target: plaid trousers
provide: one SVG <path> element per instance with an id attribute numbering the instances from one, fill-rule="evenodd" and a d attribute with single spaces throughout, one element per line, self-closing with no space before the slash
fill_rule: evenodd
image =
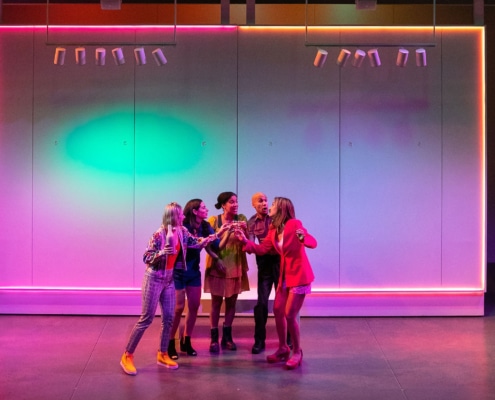
<path id="1" fill-rule="evenodd" d="M 152 323 L 156 314 L 158 303 L 161 308 L 161 324 L 160 343 L 159 350 L 163 352 L 167 352 L 175 307 L 175 301 L 176 297 L 173 276 L 173 269 L 167 270 L 155 270 L 148 266 L 145 273 L 142 286 L 142 311 L 139 319 L 133 328 L 128 343 L 126 347 L 126 351 L 132 354 L 135 350 L 145 331 Z"/>

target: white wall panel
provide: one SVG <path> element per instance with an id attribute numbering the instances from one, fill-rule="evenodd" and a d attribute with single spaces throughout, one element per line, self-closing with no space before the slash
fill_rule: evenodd
<path id="1" fill-rule="evenodd" d="M 46 286 L 101 287 L 129 287 L 132 283 L 133 225 L 134 111 L 133 106 L 134 90 L 132 69 L 115 67 L 107 51 L 107 65 L 103 67 L 94 64 L 94 48 L 88 48 L 87 66 L 76 66 L 73 56 L 74 47 L 67 47 L 66 64 L 62 66 L 53 66 L 54 47 L 45 45 L 44 30 L 38 30 L 36 36 L 33 98 L 34 112 L 34 150 L 33 154 L 34 174 L 33 184 L 34 212 L 33 259 L 34 285 Z M 70 40 L 73 31 L 69 30 L 65 39 Z"/>
<path id="2" fill-rule="evenodd" d="M 482 238 L 484 233 L 483 204 L 483 176 L 480 172 L 483 168 L 484 149 L 482 132 L 484 124 L 482 110 L 476 105 L 483 101 L 483 66 L 476 62 L 476 48 L 482 44 L 480 39 L 461 31 L 448 36 L 442 35 L 442 58 L 443 148 L 442 161 L 443 165 L 442 188 L 442 283 L 448 286 L 479 287 L 483 280 L 480 265 L 484 265 L 484 257 L 485 251 Z"/>
<path id="3" fill-rule="evenodd" d="M 361 68 L 349 67 L 342 69 L 341 78 L 342 117 L 341 180 L 341 286 L 348 288 L 438 288 L 441 283 L 441 141 L 440 64 L 440 49 L 428 48 L 429 68 L 419 68 L 415 65 L 414 48 L 409 48 L 410 54 L 407 66 L 403 68 L 396 67 L 397 48 L 379 48 L 382 66 L 373 68 L 366 58 Z M 367 33 L 366 40 L 372 42 L 387 42 L 387 33 L 372 31 Z M 358 42 L 359 38 L 349 34 L 341 40 Z M 404 40 L 415 39 L 407 36 Z"/>
<path id="4" fill-rule="evenodd" d="M 237 70 L 236 47 L 237 35 L 235 29 L 201 28 L 183 28 L 178 35 L 178 46 L 163 48 L 169 63 L 158 68 L 152 59 L 147 60 L 151 64 L 136 70 L 136 165 L 135 280 L 138 287 L 143 274 L 142 254 L 150 236 L 160 226 L 164 206 L 175 200 L 184 207 L 188 199 L 202 198 L 212 215 L 218 212 L 214 207 L 218 193 L 225 191 L 236 191 L 237 125 L 237 95 L 236 80 Z"/>
<path id="5" fill-rule="evenodd" d="M 304 30 L 298 29 L 280 31 L 261 29 L 240 30 L 239 51 L 239 184 L 243 207 L 249 216 L 255 213 L 251 205 L 251 195 L 258 191 L 266 192 L 270 203 L 275 196 L 289 197 L 293 202 L 296 210 L 296 216 L 318 240 L 318 248 L 307 252 L 317 276 L 315 287 L 334 287 L 338 284 L 339 262 L 338 243 L 339 211 L 338 148 L 338 80 L 333 68 L 317 69 L 312 65 L 316 49 L 304 47 Z M 255 280 L 256 264 L 251 267 Z"/>
<path id="6" fill-rule="evenodd" d="M 33 32 L 12 28 L 3 32 L 0 44 L 0 76 L 9 78 L 2 78 L 0 84 L 0 224 L 0 285 L 29 285 L 33 284 L 32 253 L 32 203 L 33 199 L 32 188 L 32 115 L 33 111 L 32 98 L 33 70 Z"/>

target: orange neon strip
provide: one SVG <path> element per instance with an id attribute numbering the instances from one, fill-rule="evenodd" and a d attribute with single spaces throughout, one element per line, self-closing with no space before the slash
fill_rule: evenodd
<path id="1" fill-rule="evenodd" d="M 384 30 L 393 31 L 424 31 L 426 32 L 431 31 L 431 27 L 425 26 L 351 26 L 311 26 L 307 29 L 325 31 L 386 31 Z M 305 30 L 305 26 L 239 26 L 239 30 Z M 484 31 L 482 27 L 462 26 L 455 26 L 451 27 L 436 27 L 437 31 Z"/>
<path id="2" fill-rule="evenodd" d="M 485 271 L 486 261 L 486 231 L 487 227 L 486 210 L 487 205 L 486 204 L 486 91 L 485 48 L 485 29 L 482 29 L 480 35 L 480 42 L 479 47 L 481 50 L 481 56 L 479 62 L 479 75 L 480 79 L 479 84 L 479 96 L 480 94 L 479 104 L 481 104 L 480 115 L 481 126 L 480 133 L 480 157 L 481 163 L 480 167 L 481 175 L 481 220 L 481 238 L 480 249 L 482 269 L 481 276 L 481 286 L 486 292 L 486 275 Z"/>

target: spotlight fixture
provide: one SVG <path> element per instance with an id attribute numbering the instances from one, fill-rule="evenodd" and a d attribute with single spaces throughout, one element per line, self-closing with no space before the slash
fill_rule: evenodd
<path id="1" fill-rule="evenodd" d="M 106 50 L 103 48 L 97 48 L 95 51 L 95 62 L 97 66 L 104 66 L 105 64 Z"/>
<path id="2" fill-rule="evenodd" d="M 371 67 L 377 67 L 381 65 L 381 63 L 378 51 L 377 49 L 372 49 L 368 51 L 368 55 L 370 62 Z"/>
<path id="3" fill-rule="evenodd" d="M 76 64 L 81 66 L 86 64 L 86 51 L 84 47 L 79 47 L 75 49 L 75 54 Z"/>
<path id="4" fill-rule="evenodd" d="M 125 64 L 125 59 L 124 57 L 122 48 L 116 48 L 112 50 L 112 54 L 115 64 L 119 66 Z"/>
<path id="5" fill-rule="evenodd" d="M 426 67 L 427 65 L 426 50 L 422 48 L 416 50 L 416 65 L 419 67 Z"/>
<path id="6" fill-rule="evenodd" d="M 134 53 L 135 57 L 136 65 L 140 66 L 141 65 L 145 65 L 146 63 L 146 57 L 145 52 L 143 47 L 134 49 Z"/>
<path id="7" fill-rule="evenodd" d="M 319 68 L 323 67 L 328 55 L 328 53 L 327 51 L 319 48 L 315 58 L 314 63 L 313 63 L 315 67 Z"/>
<path id="8" fill-rule="evenodd" d="M 408 58 L 409 51 L 401 48 L 401 49 L 398 50 L 397 58 L 396 62 L 396 66 L 401 67 L 405 67 L 407 62 Z"/>
<path id="9" fill-rule="evenodd" d="M 64 65 L 66 50 L 66 49 L 61 47 L 57 47 L 55 51 L 54 62 L 55 65 L 60 65 L 60 66 Z"/>
<path id="10" fill-rule="evenodd" d="M 152 53 L 153 56 L 157 65 L 160 66 L 162 66 L 166 64 L 167 62 L 167 60 L 163 53 L 163 51 L 159 48 L 156 49 L 152 51 Z"/>
<path id="11" fill-rule="evenodd" d="M 337 59 L 337 60 L 336 64 L 341 67 L 344 67 L 351 54 L 351 53 L 349 50 L 345 49 L 341 49 L 341 50 Z"/>
<path id="12" fill-rule="evenodd" d="M 358 68 L 361 66 L 366 54 L 363 50 L 357 49 L 355 52 L 352 62 L 352 66 Z"/>

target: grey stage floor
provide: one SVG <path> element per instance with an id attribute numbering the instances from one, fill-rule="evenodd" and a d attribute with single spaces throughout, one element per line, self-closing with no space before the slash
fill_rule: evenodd
<path id="1" fill-rule="evenodd" d="M 269 318 L 267 351 L 259 355 L 251 355 L 253 324 L 252 318 L 238 317 L 234 324 L 234 337 L 239 350 L 209 355 L 209 326 L 207 317 L 199 317 L 193 341 L 199 357 L 180 356 L 180 369 L 172 371 L 155 364 L 160 322 L 158 317 L 145 334 L 135 354 L 138 376 L 127 376 L 120 369 L 119 360 L 136 317 L 108 316 L 38 316 L 0 315 L 0 400 L 41 399 L 65 399 L 104 400 L 117 399 L 229 400 L 240 399 L 385 399 L 409 400 L 495 399 L 495 314 L 493 306 L 487 304 L 485 317 L 301 318 L 304 359 L 300 369 L 288 371 L 280 365 L 266 364 L 265 357 L 276 347 L 274 320 Z"/>

